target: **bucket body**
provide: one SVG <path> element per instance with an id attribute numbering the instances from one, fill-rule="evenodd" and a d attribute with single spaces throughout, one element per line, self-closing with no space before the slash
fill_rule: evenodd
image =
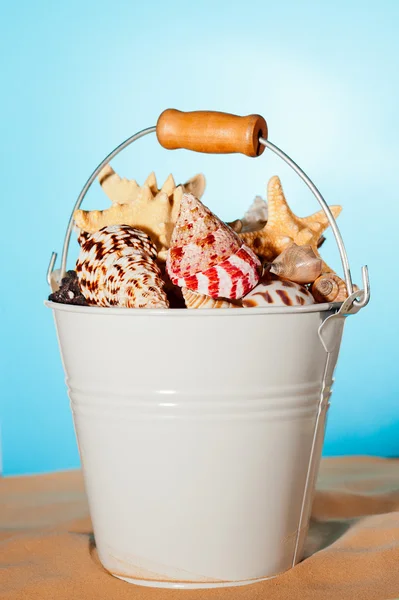
<path id="1" fill-rule="evenodd" d="M 98 554 L 102 564 L 110 573 L 133 583 L 163 587 L 208 587 L 245 584 L 281 573 L 300 560 L 309 520 L 312 498 L 323 443 L 325 419 L 332 380 L 326 381 L 327 354 L 317 333 L 321 324 L 331 312 L 331 306 L 316 305 L 287 309 L 141 310 L 70 306 L 47 303 L 53 309 L 67 382 Z"/>

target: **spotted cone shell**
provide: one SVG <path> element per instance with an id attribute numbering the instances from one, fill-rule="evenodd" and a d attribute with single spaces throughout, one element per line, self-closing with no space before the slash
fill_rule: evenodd
<path id="1" fill-rule="evenodd" d="M 138 308 L 168 308 L 168 302 L 163 287 L 163 282 L 159 268 L 156 263 L 157 250 L 147 234 L 137 229 L 124 225 L 117 225 L 104 228 L 92 234 L 82 232 L 78 239 L 81 248 L 76 267 L 79 283 L 83 294 L 90 305 Z"/>
<path id="2" fill-rule="evenodd" d="M 184 194 L 182 198 L 179 216 L 175 227 L 167 257 L 166 266 L 170 278 L 173 283 L 213 298 L 239 299 L 249 292 L 258 282 L 261 265 L 256 255 L 247 247 L 243 245 L 237 234 L 219 219 L 192 194 Z"/>
<path id="3" fill-rule="evenodd" d="M 248 294 L 241 300 L 244 307 L 284 306 L 297 306 L 314 304 L 315 302 L 311 293 L 302 285 L 289 281 L 282 281 L 267 272 L 261 279 L 258 285 Z"/>

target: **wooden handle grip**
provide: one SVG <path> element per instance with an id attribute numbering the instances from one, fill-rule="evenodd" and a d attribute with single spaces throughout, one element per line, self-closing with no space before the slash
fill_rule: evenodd
<path id="1" fill-rule="evenodd" d="M 267 138 L 268 129 L 265 119 L 259 115 L 239 116 L 220 112 L 208 111 L 183 112 L 173 109 L 167 109 L 159 117 L 156 128 L 156 134 L 159 142 L 165 149 L 176 149 L 181 148 L 206 153 L 240 153 L 252 157 L 260 156 L 264 150 L 264 146 L 259 143 L 259 137 Z"/>

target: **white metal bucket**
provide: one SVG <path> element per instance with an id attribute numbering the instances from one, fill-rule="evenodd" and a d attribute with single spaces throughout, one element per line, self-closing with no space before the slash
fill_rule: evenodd
<path id="1" fill-rule="evenodd" d="M 273 576 L 287 569 L 300 559 L 308 523 L 315 477 L 321 453 L 325 418 L 331 381 L 324 382 L 328 355 L 317 333 L 324 318 L 331 314 L 327 306 L 308 306 L 290 311 L 265 309 L 174 311 L 87 308 L 48 303 L 54 312 L 72 408 L 99 557 L 105 568 L 116 576 L 142 583 L 204 587 L 247 582 Z M 317 438 L 311 459 L 315 434 Z"/>
<path id="2" fill-rule="evenodd" d="M 350 295 L 342 305 L 324 304 L 296 307 L 195 310 L 126 309 L 73 306 L 46 302 L 53 311 L 71 404 L 99 558 L 109 573 L 133 583 L 161 587 L 202 588 L 244 584 L 274 576 L 294 566 L 301 558 L 309 520 L 314 486 L 322 450 L 326 413 L 346 315 L 357 312 L 370 299 L 367 269 L 362 270 L 365 290 L 353 292 L 348 262 L 338 228 L 321 195 L 300 168 L 268 141 L 267 146 L 285 159 L 302 177 L 333 221 L 333 230 L 338 242 Z M 139 137 L 156 129 L 152 127 L 128 139 L 102 162 L 86 183 L 74 208 L 78 208 L 100 169 L 118 152 Z M 67 249 L 73 221 L 69 221 L 60 271 L 65 271 Z M 56 257 L 53 253 L 48 274 L 49 282 Z"/>

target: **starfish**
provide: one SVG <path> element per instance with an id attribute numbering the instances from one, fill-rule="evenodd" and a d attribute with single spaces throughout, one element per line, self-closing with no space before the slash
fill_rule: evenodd
<path id="1" fill-rule="evenodd" d="M 323 210 L 306 217 L 297 217 L 289 207 L 285 197 L 279 177 L 274 175 L 269 181 L 267 190 L 268 202 L 268 219 L 266 225 L 258 231 L 239 234 L 242 241 L 254 251 L 264 261 L 273 261 L 290 243 L 295 242 L 298 246 L 307 245 L 311 246 L 317 257 L 321 258 L 318 252 L 318 246 L 323 233 L 330 224 Z M 336 219 L 342 210 L 342 206 L 330 206 L 330 209 Z M 322 273 L 333 272 L 331 268 L 323 261 Z"/>
<path id="2" fill-rule="evenodd" d="M 89 233 L 93 233 L 105 227 L 113 225 L 127 225 L 140 229 L 148 234 L 157 247 L 159 261 L 165 261 L 173 230 L 179 213 L 181 199 L 185 191 L 193 189 L 201 196 L 205 187 L 205 179 L 203 175 L 197 175 L 184 184 L 176 186 L 173 176 L 170 174 L 159 190 L 155 176 L 152 172 L 141 187 L 135 180 L 121 179 L 108 164 L 99 174 L 100 184 L 112 203 L 111 207 L 102 211 L 96 210 L 91 211 L 79 210 L 75 211 L 74 216 L 75 223 L 79 229 Z"/>
<path id="3" fill-rule="evenodd" d="M 176 186 L 172 175 L 169 175 L 162 187 L 158 189 L 156 177 L 154 171 L 149 175 L 145 181 L 142 187 L 133 179 L 129 180 L 125 178 L 121 178 L 108 163 L 100 172 L 98 176 L 98 180 L 103 190 L 107 195 L 113 204 L 131 204 L 144 195 L 148 200 L 153 198 L 161 191 L 165 192 L 170 196 L 174 193 Z M 199 174 L 190 179 L 182 186 L 185 192 L 192 193 L 199 198 L 203 195 L 205 187 L 205 179 L 203 175 Z M 178 195 L 182 195 L 180 189 Z"/>

